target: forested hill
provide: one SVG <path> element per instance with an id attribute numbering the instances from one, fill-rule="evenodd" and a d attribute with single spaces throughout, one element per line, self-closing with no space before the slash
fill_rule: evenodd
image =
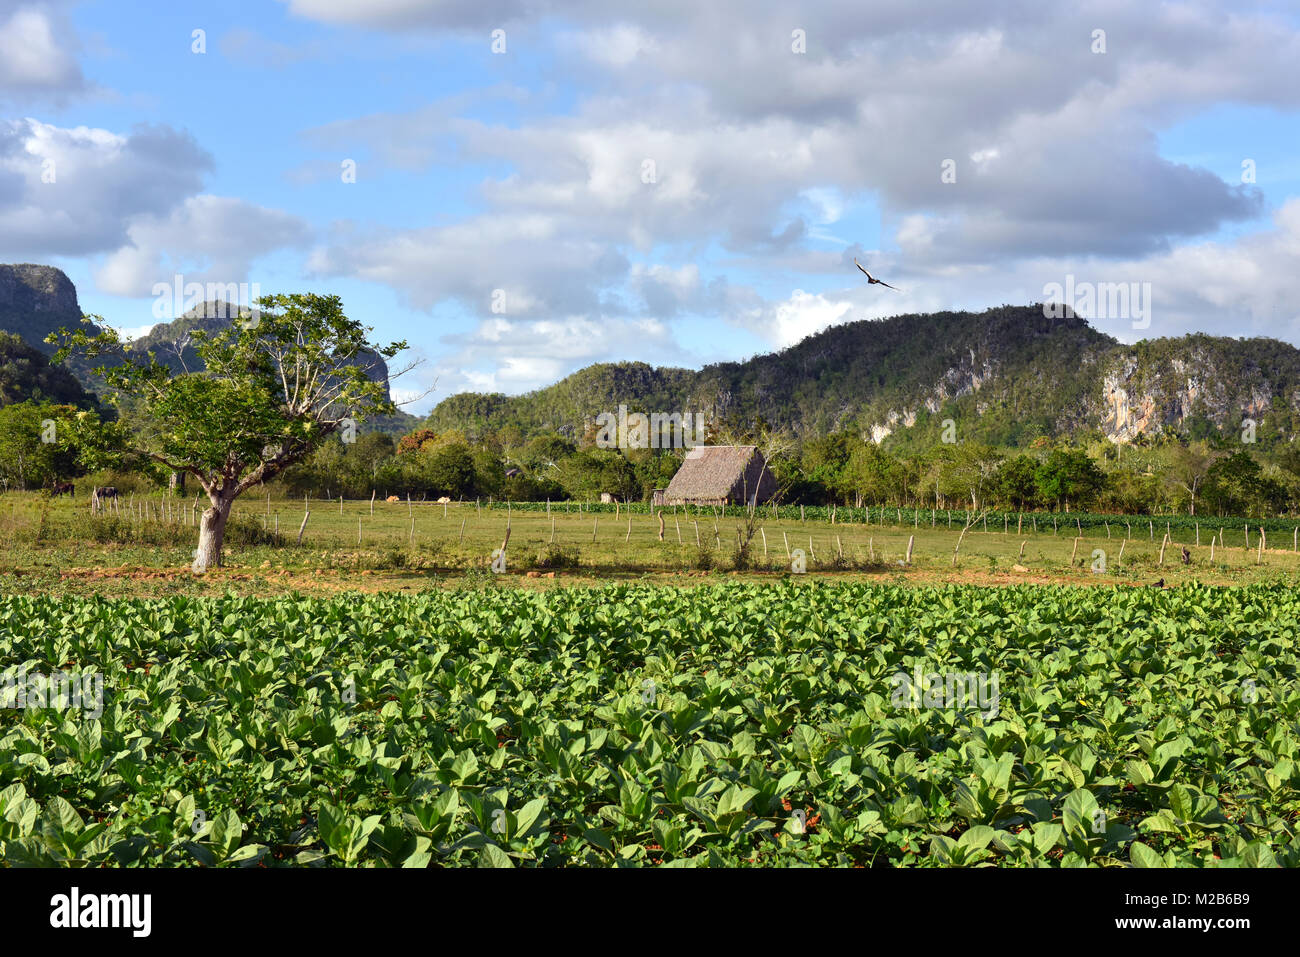
<path id="1" fill-rule="evenodd" d="M 28 344 L 17 336 L 0 331 L 0 407 L 28 400 L 72 405 L 85 409 L 96 409 L 95 396 L 86 392 L 76 378 L 65 367 L 51 364 L 45 353 Z"/>
<path id="2" fill-rule="evenodd" d="M 514 425 L 527 433 L 550 429 L 577 436 L 600 412 L 615 411 L 620 403 L 639 411 L 703 411 L 715 422 L 751 423 L 760 419 L 805 437 L 845 429 L 896 445 L 935 442 L 947 417 L 960 424 L 961 437 L 1023 447 L 1042 435 L 1054 439 L 1099 430 L 1121 441 L 1168 428 L 1185 434 L 1238 428 L 1243 416 L 1273 416 L 1273 425 L 1293 436 L 1300 425 L 1300 350 L 1271 339 L 1238 340 L 1197 335 L 1123 345 L 1074 315 L 1049 319 L 1039 304 L 995 307 L 983 312 L 941 312 L 853 322 L 829 328 L 783 351 L 694 370 L 656 368 L 640 363 L 597 364 L 584 369 L 551 386 L 518 397 L 463 393 L 446 399 L 431 412 L 428 427 L 476 430 Z"/>

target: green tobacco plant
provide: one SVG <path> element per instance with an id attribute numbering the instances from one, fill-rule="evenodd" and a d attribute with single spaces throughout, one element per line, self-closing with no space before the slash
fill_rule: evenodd
<path id="1" fill-rule="evenodd" d="M 16 676 L 96 669 L 103 674 L 102 710 L 44 706 L 0 708 L 0 861 L 47 866 L 836 866 L 1298 866 L 1295 818 L 1300 812 L 1300 696 L 1294 688 L 1300 598 L 1291 586 L 1101 590 L 1033 586 L 913 588 L 790 580 L 773 584 L 719 583 L 688 590 L 629 584 L 586 590 L 445 590 L 323 599 L 219 597 L 117 600 L 0 596 L 0 693 L 16 692 Z M 927 673 L 1000 675 L 997 716 L 973 707 L 896 705 L 890 677 L 918 666 Z"/>

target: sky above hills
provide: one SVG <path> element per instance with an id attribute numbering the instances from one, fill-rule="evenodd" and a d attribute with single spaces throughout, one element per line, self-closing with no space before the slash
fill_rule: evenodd
<path id="1" fill-rule="evenodd" d="M 185 305 L 154 294 L 160 282 L 256 283 L 262 292 L 332 291 L 383 340 L 405 339 L 425 364 L 400 386 L 406 395 L 434 389 L 412 412 L 460 390 L 524 392 L 592 362 L 625 359 L 689 366 L 779 349 L 834 323 L 906 313 L 1042 301 L 1054 284 L 1075 293 L 1114 283 L 1084 315 L 1122 341 L 1195 332 L 1300 340 L 1300 13 L 1292 3 L 988 3 L 655 2 L 617 6 L 592 0 L 227 0 L 223 3 L 0 1 L 0 261 L 57 264 L 76 282 L 83 309 L 136 334 Z M 899 290 L 866 285 L 853 257 Z"/>

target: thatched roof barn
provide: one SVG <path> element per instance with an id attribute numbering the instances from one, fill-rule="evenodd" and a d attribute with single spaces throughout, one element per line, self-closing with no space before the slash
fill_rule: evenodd
<path id="1" fill-rule="evenodd" d="M 664 505 L 688 504 L 711 505 L 765 503 L 776 493 L 776 483 L 762 453 L 754 446 L 696 446 L 688 452 L 680 468 L 662 494 Z"/>

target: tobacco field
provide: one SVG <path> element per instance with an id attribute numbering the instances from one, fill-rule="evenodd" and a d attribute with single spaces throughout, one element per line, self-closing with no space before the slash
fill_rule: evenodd
<path id="1" fill-rule="evenodd" d="M 0 597 L 0 675 L 102 672 L 102 709 L 33 707 L 0 709 L 0 860 L 9 865 L 376 866 L 1293 866 L 1300 865 L 1296 590 L 1282 586 L 1077 589 L 1049 586 L 917 588 L 788 580 L 681 588 L 636 584 L 536 592 L 499 588 L 329 598 L 150 598 Z M 924 673 L 996 676 L 997 704 L 898 701 L 894 675 Z"/>

